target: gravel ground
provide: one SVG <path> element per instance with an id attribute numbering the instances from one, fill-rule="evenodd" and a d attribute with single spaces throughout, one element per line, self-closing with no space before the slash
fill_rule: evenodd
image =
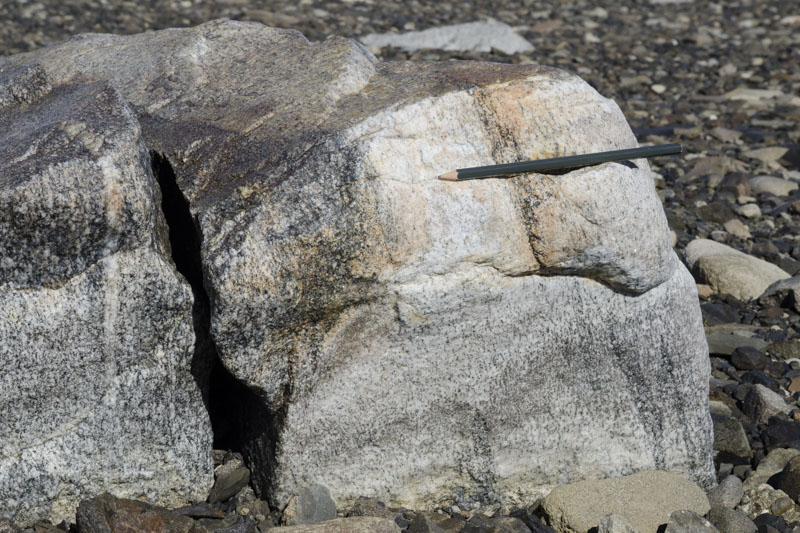
<path id="1" fill-rule="evenodd" d="M 303 0 L 293 3 L 237 0 L 205 1 L 17 1 L 0 4 L 0 55 L 28 51 L 82 32 L 130 33 L 197 24 L 220 16 L 298 29 L 315 41 L 333 33 L 353 37 L 374 32 L 419 30 L 437 26 L 492 18 L 511 25 L 536 47 L 532 52 L 512 55 L 424 50 L 410 54 L 397 49 L 381 49 L 383 59 L 441 60 L 466 59 L 553 65 L 576 73 L 620 105 L 641 143 L 682 142 L 685 156 L 652 160 L 658 190 L 676 239 L 676 250 L 683 259 L 688 242 L 698 238 L 711 239 L 779 266 L 790 275 L 800 274 L 800 124 L 800 6 L 796 1 L 707 1 L 617 0 L 613 2 L 551 1 L 396 2 Z M 800 302 L 793 303 L 790 296 L 747 300 L 709 290 L 698 273 L 701 302 L 711 346 L 713 375 L 711 386 L 720 478 L 731 475 L 746 481 L 772 449 L 800 447 Z M 778 492 L 767 496 L 745 491 L 738 508 L 757 518 L 758 525 L 783 531 L 800 518 L 800 508 L 789 507 Z M 398 524 L 409 526 L 414 513 L 397 509 Z M 763 392 L 766 387 L 787 404 L 773 409 L 774 397 Z M 536 531 L 536 521 L 527 513 L 516 515 Z M 448 509 L 462 526 L 469 513 Z M 793 499 L 800 498 L 800 480 L 795 490 L 783 483 Z M 756 176 L 770 176 L 783 181 L 752 181 Z M 232 500 L 220 508 L 231 513 L 237 504 Z"/>

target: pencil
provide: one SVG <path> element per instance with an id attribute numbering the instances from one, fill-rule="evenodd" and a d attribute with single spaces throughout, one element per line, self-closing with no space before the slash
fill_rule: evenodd
<path id="1" fill-rule="evenodd" d="M 457 181 L 493 177 L 499 177 L 530 172 L 550 170 L 576 168 L 594 165 L 602 163 L 676 154 L 682 153 L 682 149 L 679 143 L 668 144 L 618 150 L 539 160 L 459 169 L 448 172 L 439 176 L 439 180 L 452 181 Z"/>

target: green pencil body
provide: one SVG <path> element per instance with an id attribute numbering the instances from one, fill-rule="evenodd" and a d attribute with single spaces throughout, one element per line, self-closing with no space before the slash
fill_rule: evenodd
<path id="1" fill-rule="evenodd" d="M 682 151 L 681 145 L 677 143 L 667 144 L 571 156 L 547 159 L 460 169 L 443 174 L 438 178 L 448 181 L 455 181 L 503 176 L 547 170 L 565 169 L 596 165 L 602 163 L 667 155 L 678 154 Z"/>

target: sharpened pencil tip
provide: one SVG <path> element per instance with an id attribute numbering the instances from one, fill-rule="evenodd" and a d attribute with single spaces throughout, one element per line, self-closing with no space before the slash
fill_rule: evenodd
<path id="1" fill-rule="evenodd" d="M 458 175 L 457 171 L 453 170 L 455 171 L 450 171 L 443 174 L 439 176 L 439 179 L 445 181 L 457 181 L 458 179 Z"/>

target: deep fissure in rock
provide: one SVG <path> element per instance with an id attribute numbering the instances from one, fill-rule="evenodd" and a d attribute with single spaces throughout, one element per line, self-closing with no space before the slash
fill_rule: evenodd
<path id="1" fill-rule="evenodd" d="M 211 309 L 209 295 L 205 288 L 201 256 L 202 237 L 196 220 L 191 214 L 188 201 L 178 186 L 173 168 L 162 154 L 151 151 L 152 169 L 162 192 L 162 210 L 168 226 L 172 258 L 178 271 L 190 284 L 194 297 L 192 316 L 195 335 L 195 344 L 191 372 L 201 391 L 205 406 L 209 414 L 214 436 L 213 445 L 215 449 L 227 449 L 242 452 L 248 464 L 260 466 L 252 475 L 252 483 L 257 493 L 263 497 L 267 496 L 274 461 L 279 421 L 283 419 L 283 413 L 272 414 L 258 395 L 229 372 L 221 362 L 210 332 Z"/>

